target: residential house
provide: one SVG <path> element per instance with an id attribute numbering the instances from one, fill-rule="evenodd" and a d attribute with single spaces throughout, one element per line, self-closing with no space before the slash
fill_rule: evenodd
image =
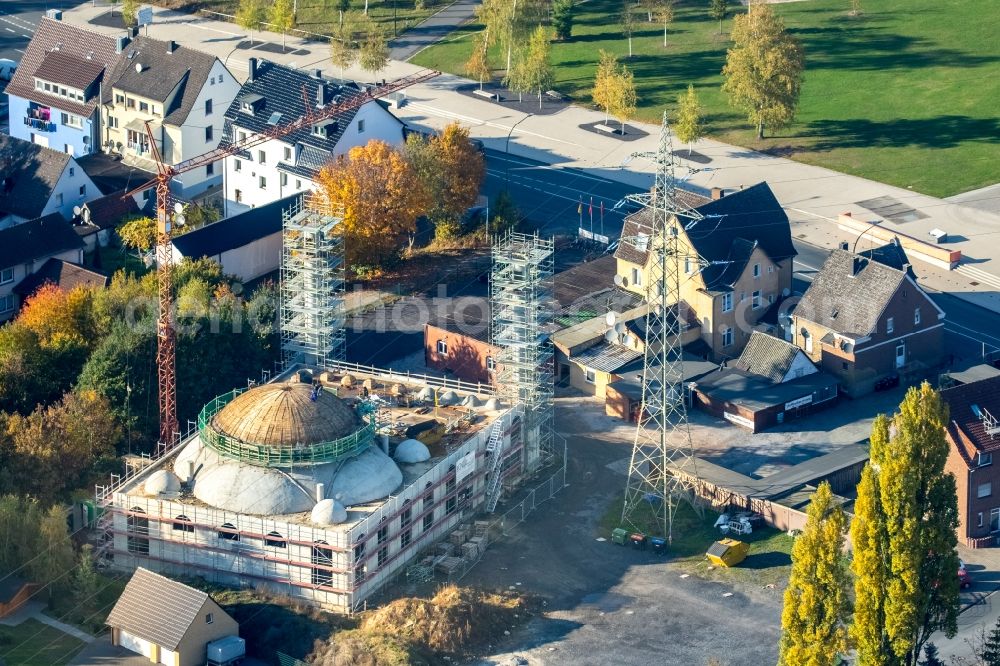
<path id="1" fill-rule="evenodd" d="M 44 265 L 50 257 L 78 264 L 82 264 L 84 243 L 66 220 L 58 212 L 50 215 L 0 230 L 0 322 L 12 319 L 21 303 L 15 290 L 19 284 Z"/>
<path id="2" fill-rule="evenodd" d="M 814 411 L 818 408 L 832 406 L 838 394 L 838 383 L 835 377 L 827 373 L 819 372 L 803 351 L 783 339 L 758 331 L 754 331 L 739 358 L 727 368 L 705 375 L 694 382 L 694 403 L 706 411 L 755 432 Z"/>
<path id="3" fill-rule="evenodd" d="M 206 593 L 140 567 L 135 572 L 106 620 L 111 629 L 112 645 L 121 646 L 146 657 L 153 663 L 171 666 L 200 666 L 206 662 L 206 647 L 213 641 L 238 634 L 239 624 Z"/>
<path id="4" fill-rule="evenodd" d="M 107 152 L 121 154 L 125 163 L 155 173 L 154 146 L 164 162 L 173 166 L 215 149 L 222 138 L 225 111 L 236 95 L 239 85 L 222 61 L 212 55 L 167 41 L 138 36 L 126 45 L 107 86 L 111 91 L 105 96 L 102 144 Z M 175 176 L 172 185 L 174 195 L 184 200 L 211 198 L 221 191 L 222 164 L 210 163 L 205 166 Z M 145 127 L 148 122 L 153 144 Z"/>
<path id="5" fill-rule="evenodd" d="M 92 252 L 96 246 L 107 247 L 115 228 L 128 217 L 138 215 L 140 209 L 133 196 L 125 196 L 125 191 L 121 190 L 89 201 L 78 207 L 79 213 L 73 216 L 72 221 L 77 232 L 86 244 L 86 252 Z"/>
<path id="6" fill-rule="evenodd" d="M 69 154 L 53 150 L 30 142 L 0 134 L 0 229 L 56 213 L 67 220 L 73 217 L 73 208 L 101 195 L 90 178 Z"/>
<path id="7" fill-rule="evenodd" d="M 21 302 L 28 298 L 44 285 L 51 284 L 65 291 L 70 291 L 78 287 L 106 287 L 109 282 L 108 276 L 67 261 L 53 257 L 48 259 L 34 272 L 29 275 L 16 286 L 13 291 Z"/>
<path id="8" fill-rule="evenodd" d="M 338 156 L 354 148 L 376 138 L 396 146 L 403 142 L 403 124 L 376 99 L 276 139 L 272 139 L 225 159 L 225 197 L 228 215 L 314 188 L 319 171 Z M 226 112 L 223 145 L 244 140 L 249 136 L 265 133 L 330 105 L 365 95 L 365 90 L 356 84 L 323 78 L 320 70 L 303 71 L 250 57 L 248 78 Z"/>
<path id="9" fill-rule="evenodd" d="M 714 200 L 706 200 L 687 193 L 682 194 L 700 215 L 699 221 L 690 213 L 671 218 L 671 227 L 677 231 L 682 254 L 680 300 L 688 304 L 700 323 L 700 334 L 716 361 L 738 357 L 758 324 L 770 307 L 791 293 L 792 264 L 795 254 L 788 218 L 767 184 L 762 182 L 752 187 L 732 192 Z M 650 284 L 650 267 L 656 256 L 650 249 L 659 245 L 651 239 L 653 219 L 651 210 L 645 209 L 626 217 L 620 244 L 616 250 L 618 285 L 646 297 Z"/>
<path id="10" fill-rule="evenodd" d="M 871 252 L 867 255 L 855 254 L 842 247 L 833 251 L 817 274 L 792 313 L 792 340 L 822 369 L 838 377 L 844 391 L 853 398 L 872 392 L 880 380 L 897 375 L 918 378 L 941 364 L 943 353 L 943 331 L 945 314 L 916 283 L 908 262 L 899 260 L 902 248 Z M 897 258 L 884 264 L 880 259 L 887 256 Z"/>
<path id="11" fill-rule="evenodd" d="M 100 139 L 100 119 L 99 106 L 103 86 L 120 53 L 116 48 L 120 39 L 62 22 L 59 10 L 51 10 L 41 20 L 6 91 L 9 98 L 10 136 L 79 157 L 99 151 Z"/>
<path id="12" fill-rule="evenodd" d="M 1000 457 L 994 462 L 994 455 L 1000 451 L 1000 378 L 995 376 L 941 390 L 941 399 L 949 406 L 949 421 L 945 430 L 950 448 L 945 468 L 955 476 L 957 490 L 959 526 L 957 532 L 959 541 L 972 548 L 997 545 L 1000 534 Z"/>
<path id="13" fill-rule="evenodd" d="M 434 325 L 425 323 L 424 338 L 425 364 L 430 368 L 453 375 L 465 381 L 493 385 L 495 376 L 500 349 L 489 342 L 489 325 L 480 326 L 460 327 L 452 318 Z"/>
<path id="14" fill-rule="evenodd" d="M 220 264 L 224 273 L 234 275 L 246 282 L 278 270 L 281 262 L 283 212 L 293 206 L 296 196 L 287 197 L 204 226 L 175 237 L 171 240 L 173 261 L 178 263 L 185 258 L 209 258 Z"/>

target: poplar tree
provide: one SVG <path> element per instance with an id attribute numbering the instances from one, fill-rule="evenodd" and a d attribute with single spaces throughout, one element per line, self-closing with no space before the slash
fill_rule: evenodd
<path id="1" fill-rule="evenodd" d="M 625 122 L 635 113 L 637 104 L 637 96 L 633 72 L 623 65 L 614 80 L 613 87 L 613 100 L 612 113 L 621 123 L 621 131 L 624 135 Z"/>
<path id="2" fill-rule="evenodd" d="M 265 8 L 261 0 L 240 0 L 235 16 L 236 23 L 241 27 L 249 31 L 250 42 L 253 46 L 253 32 L 264 19 L 266 12 Z"/>
<path id="3" fill-rule="evenodd" d="M 701 119 L 701 108 L 693 85 L 689 85 L 687 92 L 678 96 L 678 106 L 675 120 L 673 124 L 673 130 L 680 141 L 688 144 L 688 154 L 691 154 L 691 144 L 702 137 L 703 129 Z"/>
<path id="4" fill-rule="evenodd" d="M 839 655 L 847 651 L 847 621 L 849 613 L 849 580 L 843 552 L 847 521 L 842 508 L 833 502 L 833 494 L 828 482 L 822 482 L 812 496 L 807 513 L 807 522 L 803 533 L 796 539 L 792 552 L 792 566 L 788 586 L 785 590 L 781 634 L 779 666 L 833 666 L 839 662 Z"/>
<path id="5" fill-rule="evenodd" d="M 746 14 L 735 17 L 732 32 L 733 46 L 728 50 L 726 63 L 722 71 L 725 79 L 721 89 L 729 96 L 730 104 L 746 113 L 748 121 L 755 126 L 758 140 L 763 138 L 765 128 L 776 129 L 786 126 L 793 120 L 800 92 L 803 67 L 803 55 L 798 41 L 787 33 L 782 21 L 768 4 L 753 0 Z"/>
<path id="6" fill-rule="evenodd" d="M 663 23 L 663 47 L 667 46 L 668 25 L 674 20 L 674 8 L 672 0 L 658 0 L 654 8 L 653 13 L 659 23 Z"/>
<path id="7" fill-rule="evenodd" d="M 274 0 L 274 4 L 271 7 L 268 14 L 268 19 L 274 29 L 280 32 L 282 36 L 282 51 L 285 52 L 285 40 L 286 32 L 295 26 L 295 18 L 292 0 Z"/>
<path id="8" fill-rule="evenodd" d="M 940 631 L 950 638 L 957 632 L 958 590 L 958 557 L 956 552 L 958 516 L 955 479 L 944 467 L 950 449 L 944 434 L 949 412 L 936 391 L 926 382 L 909 390 L 892 420 L 882 415 L 875 420 L 870 441 L 870 459 L 861 476 L 851 533 L 854 550 L 852 569 L 855 575 L 855 615 L 851 633 L 857 649 L 859 666 L 916 665 L 923 646 L 933 632 Z"/>
<path id="9" fill-rule="evenodd" d="M 27 564 L 33 578 L 38 582 L 48 587 L 48 592 L 50 596 L 55 592 L 65 589 L 71 581 L 64 574 L 69 573 L 74 564 L 74 554 L 72 542 L 69 536 L 65 511 L 60 505 L 52 505 L 38 523 L 37 550 L 35 557 Z"/>

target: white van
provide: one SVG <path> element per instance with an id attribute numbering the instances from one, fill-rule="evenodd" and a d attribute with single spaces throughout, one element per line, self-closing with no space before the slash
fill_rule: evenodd
<path id="1" fill-rule="evenodd" d="M 0 59 L 0 80 L 9 82 L 13 77 L 18 64 L 17 62 L 9 59 Z"/>

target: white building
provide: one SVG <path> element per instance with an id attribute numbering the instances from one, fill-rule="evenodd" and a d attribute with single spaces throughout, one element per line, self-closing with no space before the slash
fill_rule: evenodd
<path id="1" fill-rule="evenodd" d="M 224 165 L 226 215 L 232 215 L 301 192 L 314 189 L 318 173 L 326 164 L 353 148 L 376 138 L 396 146 L 403 143 L 403 124 L 378 101 L 373 100 L 357 108 L 277 139 L 270 140 L 238 155 L 227 157 Z M 261 134 L 320 109 L 333 102 L 364 94 L 357 85 L 323 78 L 320 71 L 302 71 L 250 57 L 250 75 L 226 113 L 223 146 L 256 134 Z M 306 109 L 306 98 L 312 108 Z"/>

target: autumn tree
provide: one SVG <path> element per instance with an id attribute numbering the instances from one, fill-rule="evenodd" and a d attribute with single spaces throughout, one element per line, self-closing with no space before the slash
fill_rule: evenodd
<path id="1" fill-rule="evenodd" d="M 268 12 L 268 20 L 272 28 L 280 32 L 282 36 L 282 50 L 285 51 L 285 38 L 286 32 L 295 26 L 295 17 L 293 4 L 293 0 L 274 0 Z"/>
<path id="2" fill-rule="evenodd" d="M 376 76 L 387 66 L 390 54 L 385 31 L 381 26 L 370 19 L 367 23 L 367 29 L 365 39 L 361 45 L 359 53 L 359 63 L 362 68 Z"/>
<path id="3" fill-rule="evenodd" d="M 344 206 L 344 236 L 350 263 L 383 263 L 396 251 L 400 239 L 414 231 L 416 218 L 427 210 L 429 201 L 412 167 L 402 154 L 383 141 L 374 140 L 365 145 L 352 148 L 346 157 L 342 156 L 322 170 L 319 177 L 321 191 L 329 201 Z"/>
<path id="4" fill-rule="evenodd" d="M 542 105 L 542 94 L 553 85 L 554 73 L 550 60 L 551 47 L 549 30 L 543 26 L 538 26 L 532 34 L 525 53 L 518 64 L 516 80 L 513 88 L 518 91 L 533 92 L 537 94 L 540 109 Z"/>
<path id="5" fill-rule="evenodd" d="M 632 39 L 635 29 L 635 20 L 631 4 L 628 0 L 624 0 L 622 9 L 619 15 L 619 24 L 623 35 L 626 39 L 628 43 L 629 53 L 629 58 L 633 57 Z"/>
<path id="6" fill-rule="evenodd" d="M 755 126 L 758 140 L 763 138 L 765 128 L 774 130 L 788 125 L 794 118 L 800 91 L 803 67 L 803 54 L 798 41 L 787 33 L 782 21 L 768 4 L 755 0 L 749 5 L 748 12 L 734 19 L 732 33 L 733 46 L 728 50 L 726 63 L 722 71 L 725 79 L 721 89 L 728 94 L 730 104 L 746 113 L 748 121 Z"/>
<path id="7" fill-rule="evenodd" d="M 502 49 L 506 51 L 506 71 L 512 69 L 514 47 L 526 41 L 533 30 L 548 18 L 548 3 L 544 0 L 484 0 L 476 10 L 477 19 L 486 27 L 489 44 L 499 43 Z"/>
<path id="8" fill-rule="evenodd" d="M 922 647 L 933 632 L 940 631 L 951 638 L 956 633 L 958 600 L 956 533 L 958 518 L 955 478 L 944 469 L 949 449 L 945 434 L 948 412 L 939 395 L 927 382 L 908 391 L 898 411 L 891 419 L 881 414 L 874 422 L 870 442 L 870 461 L 861 474 L 851 531 L 854 554 L 852 567 L 855 577 L 855 616 L 851 631 L 860 665 L 916 665 Z"/>
<path id="9" fill-rule="evenodd" d="M 620 66 L 616 56 L 602 49 L 599 52 L 599 60 L 595 75 L 594 86 L 591 94 L 594 103 L 605 112 L 605 123 L 607 123 L 614 103 L 615 80 L 619 73 Z"/>
<path id="10" fill-rule="evenodd" d="M 345 70 L 353 65 L 358 59 L 358 51 L 354 36 L 354 22 L 349 14 L 346 23 L 342 15 L 340 22 L 334 29 L 330 39 L 331 57 L 332 63 L 340 69 L 341 79 L 345 77 Z"/>
<path id="11" fill-rule="evenodd" d="M 672 0 L 657 0 L 653 9 L 653 14 L 659 23 L 663 24 L 663 47 L 667 46 L 668 25 L 674 20 L 674 8 Z"/>
<path id="12" fill-rule="evenodd" d="M 489 211 L 491 219 L 488 220 L 489 231 L 493 233 L 499 233 L 511 229 L 516 229 L 521 217 L 516 205 L 514 199 L 505 188 L 497 194 Z"/>
<path id="13" fill-rule="evenodd" d="M 139 0 L 121 0 L 121 10 L 123 21 L 126 27 L 136 26 L 138 19 Z"/>
<path id="14" fill-rule="evenodd" d="M 236 22 L 240 27 L 249 31 L 251 45 L 253 45 L 253 31 L 259 28 L 260 23 L 265 19 L 267 12 L 264 4 L 262 0 L 239 0 L 239 4 L 236 11 L 235 18 Z"/>
<path id="15" fill-rule="evenodd" d="M 489 61 L 489 53 L 488 35 L 484 32 L 479 34 L 474 38 L 472 51 L 469 59 L 465 65 L 465 73 L 474 79 L 478 80 L 480 89 L 482 91 L 484 81 L 490 78 L 492 72 Z"/>
<path id="16" fill-rule="evenodd" d="M 613 81 L 611 98 L 612 102 L 611 112 L 621 123 L 621 131 L 624 135 L 625 122 L 635 113 L 637 103 L 637 96 L 633 72 L 623 65 Z"/>
<path id="17" fill-rule="evenodd" d="M 688 154 L 691 154 L 691 144 L 702 137 L 703 130 L 701 118 L 701 108 L 693 85 L 689 84 L 687 92 L 678 96 L 677 110 L 672 128 L 680 141 L 688 144 Z"/>
<path id="18" fill-rule="evenodd" d="M 344 21 L 344 17 L 346 12 L 350 10 L 350 0 L 335 0 L 335 7 L 339 13 L 339 23 L 342 25 Z"/>
<path id="19" fill-rule="evenodd" d="M 440 135 L 426 140 L 416 134 L 411 134 L 406 143 L 406 155 L 430 200 L 428 216 L 434 225 L 437 238 L 447 239 L 457 235 L 461 216 L 476 202 L 485 174 L 485 161 L 480 153 L 470 141 L 468 130 L 453 122 L 444 128 Z"/>
<path id="20" fill-rule="evenodd" d="M 722 25 L 725 18 L 727 17 L 729 8 L 728 5 L 728 0 L 710 0 L 709 14 L 712 19 L 719 21 L 719 34 L 722 34 Z"/>
<path id="21" fill-rule="evenodd" d="M 788 586 L 785 590 L 781 633 L 779 666 L 836 666 L 847 649 L 847 622 L 849 614 L 849 575 L 843 551 L 847 525 L 846 515 L 835 501 L 829 483 L 822 481 L 810 500 L 805 528 L 794 544 L 792 552 L 792 566 Z"/>
<path id="22" fill-rule="evenodd" d="M 574 0 L 553 0 L 552 9 L 552 17 L 551 22 L 556 38 L 563 41 L 571 38 L 574 20 L 575 9 Z"/>
<path id="23" fill-rule="evenodd" d="M 124 246 L 142 253 L 148 252 L 155 246 L 157 231 L 157 221 L 150 217 L 138 217 L 124 223 L 117 229 L 117 233 Z"/>

